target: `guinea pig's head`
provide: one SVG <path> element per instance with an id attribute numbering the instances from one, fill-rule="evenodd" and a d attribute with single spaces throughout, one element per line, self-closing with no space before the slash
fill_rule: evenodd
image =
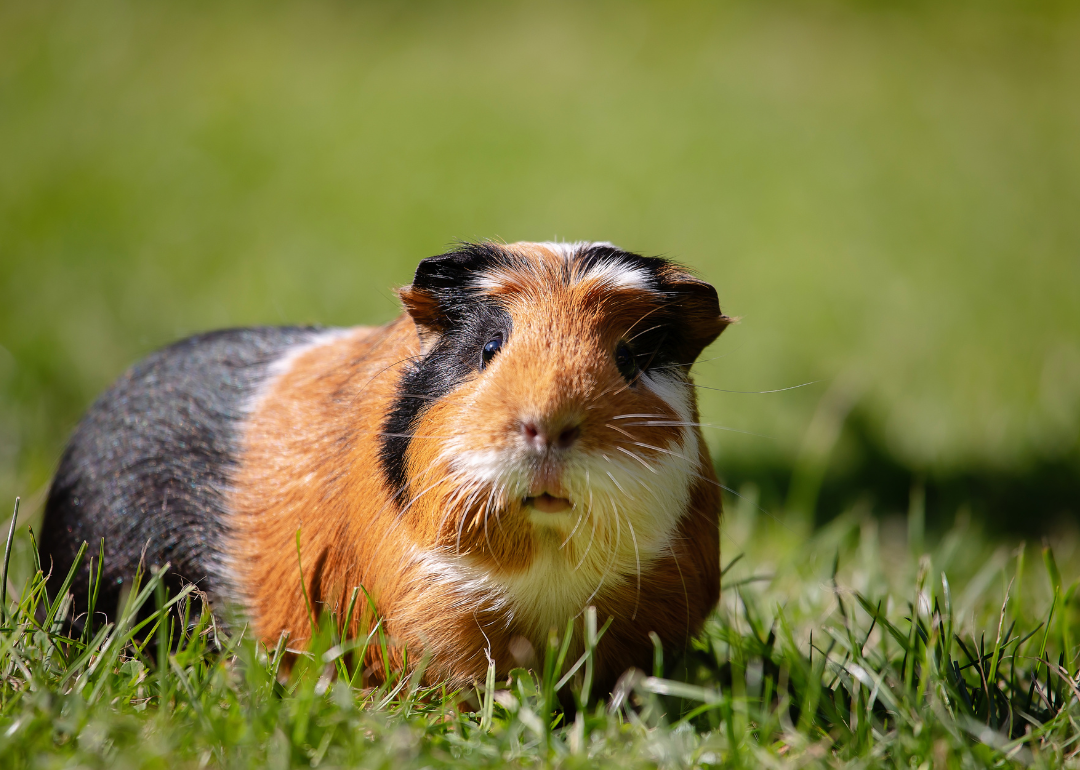
<path id="1" fill-rule="evenodd" d="M 603 581 L 636 572 L 667 547 L 687 506 L 693 481 L 711 473 L 699 428 L 690 365 L 732 320 L 721 313 L 715 289 L 669 261 L 624 252 L 607 243 L 497 245 L 484 242 L 424 260 L 400 296 L 416 327 L 421 353 L 405 365 L 393 410 L 385 424 L 381 456 L 385 474 L 396 493 L 401 519 L 414 532 L 414 541 L 433 559 L 464 561 L 511 581 L 541 563 L 564 569 L 584 591 L 595 591 Z"/>

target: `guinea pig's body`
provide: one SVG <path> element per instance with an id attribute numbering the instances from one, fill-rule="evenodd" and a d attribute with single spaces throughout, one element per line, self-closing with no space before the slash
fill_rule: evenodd
<path id="1" fill-rule="evenodd" d="M 718 599 L 720 498 L 710 459 L 700 431 L 689 365 L 726 325 L 712 288 L 664 260 L 640 257 L 604 244 L 480 244 L 423 261 L 401 297 L 408 312 L 384 327 L 343 329 L 268 328 L 225 331 L 194 337 L 157 352 L 134 367 L 93 406 L 65 451 L 48 499 L 40 549 L 58 584 L 82 541 L 106 540 L 104 609 L 142 558 L 149 564 L 171 562 L 177 579 L 195 582 L 210 595 L 237 604 L 260 637 L 272 644 L 286 631 L 295 645 L 310 635 L 308 605 L 342 614 L 355 586 L 364 586 L 383 620 L 396 663 L 426 659 L 426 679 L 463 684 L 482 678 L 490 655 L 501 674 L 544 647 L 550 628 L 562 629 L 590 604 L 613 623 L 598 648 L 599 680 L 608 684 L 628 666 L 649 664 L 654 630 L 668 647 L 681 648 Z M 76 612 L 85 607 L 85 570 L 76 585 Z M 348 634 L 359 633 L 362 613 L 357 612 Z"/>

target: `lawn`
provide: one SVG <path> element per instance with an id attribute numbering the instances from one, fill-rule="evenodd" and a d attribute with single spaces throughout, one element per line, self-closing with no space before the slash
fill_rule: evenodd
<path id="1" fill-rule="evenodd" d="M 553 630 L 543 668 L 487 681 L 459 693 L 419 687 L 415 678 L 395 676 L 379 688 L 366 687 L 349 654 L 367 644 L 386 644 L 376 625 L 366 639 L 338 640 L 324 616 L 320 634 L 287 675 L 281 667 L 283 643 L 271 650 L 252 641 L 241 624 L 228 633 L 184 604 L 191 596 L 166 597 L 152 574 L 130 593 L 128 608 L 117 621 L 71 641 L 60 634 L 69 605 L 47 601 L 25 533 L 15 540 L 13 579 L 0 645 L 0 752 L 5 768 L 84 767 L 474 767 L 478 766 L 631 767 L 907 767 L 1072 766 L 1078 745 L 1076 580 L 1066 584 L 1061 575 L 1076 574 L 1076 540 L 1038 547 L 998 545 L 972 522 L 962 522 L 938 541 L 927 542 L 917 494 L 906 519 L 880 521 L 854 508 L 814 533 L 759 511 L 748 488 L 726 522 L 726 568 L 721 605 L 687 652 L 657 649 L 654 670 L 625 676 L 611 697 L 590 691 L 590 650 L 603 642 L 603 619 L 586 612 L 573 629 Z M 586 652 L 581 660 L 567 660 L 562 643 L 567 633 L 585 633 Z M 182 620 L 161 612 L 136 625 L 138 602 L 179 610 Z M 170 639 L 175 652 L 153 644 L 153 637 Z"/>

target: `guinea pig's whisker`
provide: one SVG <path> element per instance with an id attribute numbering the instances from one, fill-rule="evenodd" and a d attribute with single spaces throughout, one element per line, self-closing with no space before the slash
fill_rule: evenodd
<path id="1" fill-rule="evenodd" d="M 383 432 L 377 432 L 373 435 L 388 437 L 414 439 L 446 439 L 451 436 L 446 435 L 436 435 L 410 434 Z"/>
<path id="2" fill-rule="evenodd" d="M 667 449 L 636 441 L 632 441 L 633 444 L 640 447 L 649 449 L 669 455 L 683 460 L 689 463 L 693 463 L 691 459 L 680 453 Z"/>
<path id="3" fill-rule="evenodd" d="M 684 595 L 684 601 L 686 609 L 687 631 L 688 636 L 691 626 L 690 605 L 685 579 L 680 567 L 678 555 L 674 551 L 674 547 L 670 545 L 669 549 L 672 555 L 672 560 L 678 572 Z"/>
<path id="4" fill-rule="evenodd" d="M 710 479 L 698 473 L 691 472 L 691 475 L 700 480 L 713 485 L 741 499 L 745 499 L 741 495 L 731 488 L 720 483 L 712 479 Z M 764 512 L 764 509 L 759 508 L 759 511 Z"/>
<path id="5" fill-rule="evenodd" d="M 494 516 L 495 521 L 497 526 L 502 526 L 503 520 L 501 515 L 502 509 L 504 482 L 499 481 L 493 486 L 489 495 L 489 515 Z"/>
<path id="6" fill-rule="evenodd" d="M 631 620 L 636 620 L 636 615 L 640 601 L 641 589 L 641 568 L 640 555 L 636 535 L 629 517 L 627 515 L 627 525 L 629 529 L 634 547 L 637 585 L 635 603 L 633 612 L 631 616 Z"/>
<path id="7" fill-rule="evenodd" d="M 632 434 L 613 425 L 606 424 L 606 426 L 619 432 L 631 439 L 631 443 L 637 446 L 673 456 L 692 464 L 692 460 L 684 455 L 664 448 L 659 447 L 636 440 Z M 632 454 L 625 449 L 616 446 L 617 449 L 631 455 L 641 462 L 645 462 L 638 454 Z M 628 423 L 627 425 L 635 425 L 635 423 Z"/>
<path id="8" fill-rule="evenodd" d="M 663 305 L 658 305 L 645 313 L 624 332 L 624 337 L 630 333 L 639 323 L 652 314 L 665 308 Z"/>
<path id="9" fill-rule="evenodd" d="M 469 498 L 467 510 L 463 518 L 468 524 L 468 531 L 472 532 L 480 528 L 482 523 L 486 524 L 486 506 L 491 494 L 491 490 L 487 487 L 477 487 L 476 493 Z M 482 496 L 486 493 L 487 495 L 486 499 Z"/>
<path id="10" fill-rule="evenodd" d="M 575 572 L 583 565 L 590 551 L 596 536 L 597 522 L 597 517 L 592 509 L 590 504 L 590 513 L 589 517 L 591 522 L 591 534 L 585 550 L 573 570 Z"/>
<path id="11" fill-rule="evenodd" d="M 668 415 L 660 414 L 625 414 L 612 417 L 611 419 L 615 420 L 635 418 L 658 418 L 663 419 L 668 417 Z"/>
<path id="12" fill-rule="evenodd" d="M 627 498 L 633 500 L 634 498 L 628 494 L 624 488 L 619 483 L 611 472 L 606 472 L 606 474 L 611 480 L 614 484 L 619 490 L 622 495 Z"/>
<path id="13" fill-rule="evenodd" d="M 598 393 L 590 396 L 590 403 L 599 403 L 606 406 L 608 402 L 604 401 L 610 396 L 616 396 L 628 390 L 633 382 L 638 382 L 640 374 L 629 383 L 621 377 L 609 387 Z"/>
<path id="14" fill-rule="evenodd" d="M 374 374 L 360 389 L 359 392 L 362 393 L 366 390 L 369 385 L 384 374 L 394 368 L 406 362 L 413 361 L 422 358 L 422 355 L 410 355 L 393 362 Z"/>
<path id="15" fill-rule="evenodd" d="M 454 492 L 445 499 L 443 503 L 446 509 L 445 517 L 456 515 L 461 512 L 468 512 L 473 498 L 481 491 L 482 487 L 476 485 L 469 474 L 464 471 L 457 471 L 449 476 L 449 482 L 454 485 Z M 463 497 L 465 498 L 464 505 L 460 504 Z"/>
<path id="16" fill-rule="evenodd" d="M 586 514 L 583 509 L 578 515 L 574 526 L 566 537 L 559 546 L 559 550 L 563 550 L 573 538 Z"/>
<path id="17" fill-rule="evenodd" d="M 479 493 L 480 489 L 479 487 L 462 486 L 457 488 L 453 496 L 445 502 L 446 511 L 444 514 L 437 531 L 441 533 L 446 521 L 453 515 L 458 513 L 463 510 L 460 520 L 458 530 L 457 552 L 460 553 L 460 522 L 464 521 L 465 515 L 471 506 L 472 502 Z M 462 497 L 471 492 L 472 493 L 465 503 L 463 507 L 459 509 L 458 504 Z M 460 478 L 466 475 L 462 472 L 458 472 L 450 478 Z"/>
<path id="18" fill-rule="evenodd" d="M 625 454 L 641 463 L 646 469 L 655 474 L 659 475 L 659 472 L 645 460 L 637 454 L 623 447 L 616 445 L 615 449 Z M 639 442 L 632 442 L 643 446 Z M 614 478 L 612 475 L 612 479 L 614 482 Z M 611 476 L 610 472 L 608 475 Z M 618 486 L 617 481 L 616 484 Z"/>
<path id="19" fill-rule="evenodd" d="M 652 496 L 658 507 L 663 507 L 665 503 L 660 497 L 658 493 L 640 476 L 635 476 L 636 481 Z M 612 474 L 607 474 L 620 490 L 628 499 L 634 500 L 637 499 L 626 493 L 616 480 Z M 644 460 L 637 455 L 627 450 L 623 449 L 624 452 L 640 462 L 645 463 L 646 467 L 650 467 Z M 603 456 L 608 462 L 614 464 L 614 461 L 606 456 Z"/>
<path id="20" fill-rule="evenodd" d="M 682 369 L 689 366 L 693 366 L 718 360 L 725 357 L 723 354 L 706 359 L 697 359 L 697 360 L 684 363 L 674 363 L 666 365 L 652 367 L 653 370 L 676 369 Z"/>
<path id="21" fill-rule="evenodd" d="M 670 427 L 698 427 L 714 429 L 773 440 L 778 440 L 775 436 L 737 429 L 731 427 L 714 424 L 673 421 L 662 421 L 660 422 L 650 422 L 628 423 L 626 425 L 637 426 Z"/>
<path id="22" fill-rule="evenodd" d="M 816 384 L 821 381 L 810 381 L 798 385 L 778 389 L 759 391 L 745 391 L 724 389 L 690 383 L 693 387 L 703 389 L 726 393 L 737 394 L 767 394 L 778 393 L 797 389 Z"/>
<path id="23" fill-rule="evenodd" d="M 441 539 L 444 529 L 454 509 L 451 506 L 447 505 L 443 514 L 435 531 L 438 537 Z"/>
<path id="24" fill-rule="evenodd" d="M 422 496 L 444 482 L 440 479 L 436 481 L 414 496 L 410 500 L 400 511 L 400 515 L 404 515 Z"/>
<path id="25" fill-rule="evenodd" d="M 603 401 L 608 395 L 612 394 L 617 387 L 620 387 L 620 384 L 616 384 L 610 386 L 594 396 L 595 397 L 590 397 L 590 406 L 586 408 L 592 408 L 592 405 L 603 405 Z"/>
<path id="26" fill-rule="evenodd" d="M 618 555 L 618 549 L 621 542 L 621 530 L 619 510 L 613 499 L 609 496 L 609 502 L 611 503 L 616 527 L 616 539 L 613 548 L 610 549 L 611 555 L 606 564 L 597 583 L 596 587 L 583 604 L 579 616 L 597 595 L 602 588 L 605 581 L 610 573 L 613 566 Z"/>
<path id="27" fill-rule="evenodd" d="M 636 334 L 631 337 L 627 338 L 626 342 L 631 342 L 638 337 L 649 332 L 657 329 L 662 328 L 663 324 L 657 324 Z"/>
<path id="28" fill-rule="evenodd" d="M 460 556 L 461 552 L 460 548 L 461 546 L 461 540 L 463 529 L 467 516 L 467 510 L 460 516 L 457 531 L 456 539 L 455 554 Z"/>
<path id="29" fill-rule="evenodd" d="M 643 487 L 653 498 L 658 505 L 662 506 L 663 503 L 654 489 L 649 484 L 644 477 L 639 476 L 634 476 L 639 486 Z"/>
<path id="30" fill-rule="evenodd" d="M 561 551 L 571 541 L 578 529 L 584 517 L 591 508 L 592 504 L 592 491 L 590 483 L 590 477 L 589 470 L 586 468 L 586 477 L 585 486 L 589 491 L 589 508 L 587 509 L 582 504 L 578 516 L 577 521 L 569 534 L 560 546 Z"/>
<path id="31" fill-rule="evenodd" d="M 695 362 L 691 362 L 690 364 L 675 363 L 671 364 L 653 366 L 649 367 L 649 371 L 654 371 L 677 370 L 684 369 L 688 366 L 692 366 Z"/>
<path id="32" fill-rule="evenodd" d="M 629 438 L 634 439 L 633 435 L 626 431 L 616 426 L 609 424 L 605 423 L 605 427 L 612 429 L 616 431 Z"/>
<path id="33" fill-rule="evenodd" d="M 653 363 L 659 353 L 660 348 L 659 346 L 666 342 L 668 335 L 667 331 L 665 331 L 660 339 L 657 343 L 657 347 L 654 348 L 644 366 L 640 367 L 638 372 L 634 379 L 635 382 L 642 377 L 645 371 L 652 369 Z"/>
<path id="34" fill-rule="evenodd" d="M 414 494 L 406 500 L 404 505 L 400 506 L 396 512 L 396 516 L 400 519 L 416 500 L 427 490 L 425 489 L 418 494 Z M 399 496 L 402 496 L 406 493 L 411 491 L 412 484 L 404 484 L 399 491 Z M 421 482 L 429 478 L 426 476 L 421 479 L 417 479 L 416 482 Z"/>
<path id="35" fill-rule="evenodd" d="M 741 500 L 748 500 L 733 489 L 714 480 L 695 472 L 690 472 L 690 475 L 699 480 L 712 485 L 732 495 Z M 779 518 L 758 504 L 753 504 L 757 511 L 766 515 L 778 522 L 782 524 Z"/>
<path id="36" fill-rule="evenodd" d="M 484 534 L 489 553 L 498 568 L 502 570 L 502 566 L 491 543 L 489 533 L 489 508 L 494 492 L 494 487 L 489 494 L 483 510 Z"/>

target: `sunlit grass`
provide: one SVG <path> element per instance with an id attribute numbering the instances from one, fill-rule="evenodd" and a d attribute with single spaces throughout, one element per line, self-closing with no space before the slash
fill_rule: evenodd
<path id="1" fill-rule="evenodd" d="M 371 688 L 354 662 L 368 644 L 392 644 L 376 625 L 364 639 L 339 639 L 334 618 L 324 615 L 308 648 L 290 655 L 284 639 L 272 649 L 255 642 L 242 624 L 226 632 L 188 591 L 166 598 L 160 571 L 142 576 L 115 622 L 85 628 L 79 639 L 64 636 L 71 601 L 46 595 L 40 570 L 11 575 L 0 642 L 0 748 L 5 767 L 465 767 L 505 765 L 579 767 L 801 766 L 974 767 L 1007 764 L 1059 767 L 1079 749 L 1075 583 L 1063 579 L 1050 546 L 1002 551 L 977 532 L 958 528 L 926 551 L 883 535 L 874 521 L 852 512 L 811 536 L 788 532 L 784 520 L 764 520 L 746 504 L 731 515 L 735 536 L 754 535 L 750 554 L 727 558 L 722 603 L 685 655 L 657 648 L 652 671 L 626 673 L 611 695 L 591 691 L 591 650 L 603 647 L 603 618 L 585 613 L 585 652 L 579 661 L 566 657 L 567 630 L 553 629 L 542 667 L 488 680 L 459 693 L 423 686 L 417 673 L 392 672 L 387 682 Z M 32 561 L 25 529 L 14 547 Z M 139 615 L 140 606 L 172 608 Z"/>

